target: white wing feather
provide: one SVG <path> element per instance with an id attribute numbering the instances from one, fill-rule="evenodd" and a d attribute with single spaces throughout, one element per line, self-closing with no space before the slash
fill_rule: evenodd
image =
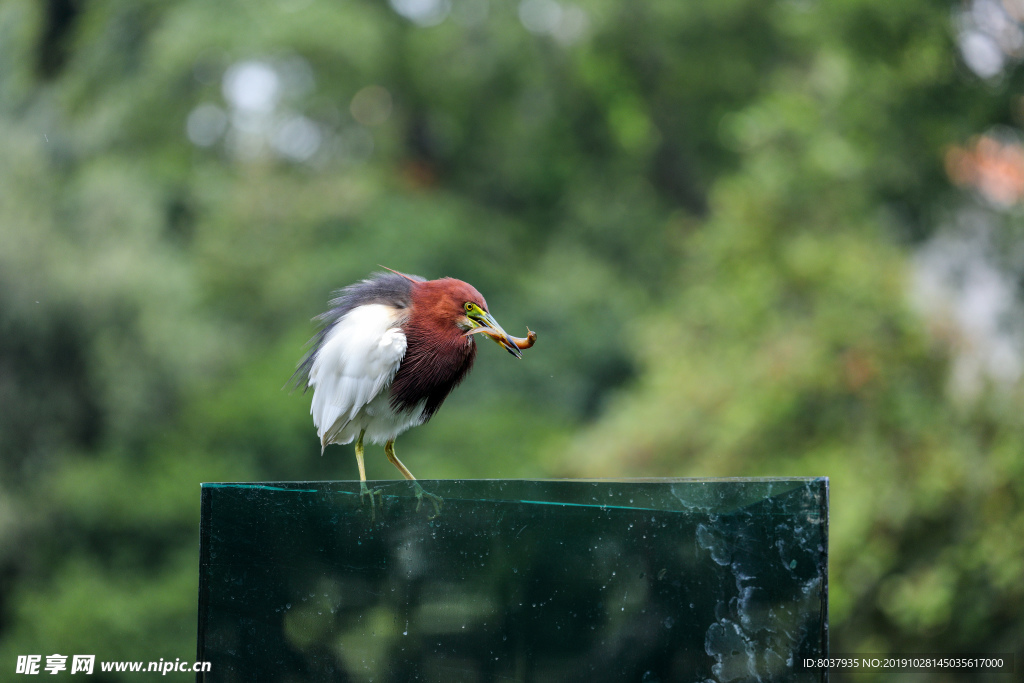
<path id="1" fill-rule="evenodd" d="M 333 442 L 349 423 L 357 417 L 363 408 L 391 383 L 406 352 L 407 344 L 405 334 L 397 327 L 401 312 L 384 304 L 368 304 L 353 308 L 333 327 L 319 349 L 309 372 L 309 386 L 314 388 L 311 413 L 323 446 Z M 349 443 L 351 437 L 341 443 Z"/>

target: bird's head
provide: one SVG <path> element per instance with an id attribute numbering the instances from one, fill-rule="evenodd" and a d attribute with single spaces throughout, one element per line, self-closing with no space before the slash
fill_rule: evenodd
<path id="1" fill-rule="evenodd" d="M 516 339 L 507 334 L 488 311 L 485 299 L 474 287 L 463 281 L 451 278 L 444 278 L 439 280 L 417 283 L 415 287 L 421 291 L 420 301 L 429 306 L 433 316 L 444 324 L 453 325 L 467 335 L 481 333 L 489 337 L 518 358 L 522 357 L 520 346 L 516 343 Z"/>

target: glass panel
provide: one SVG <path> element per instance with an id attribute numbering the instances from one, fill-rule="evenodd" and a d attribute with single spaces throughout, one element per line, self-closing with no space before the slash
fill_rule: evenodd
<path id="1" fill-rule="evenodd" d="M 816 680 L 823 674 L 800 669 L 797 658 L 827 653 L 827 479 L 522 481 L 421 481 L 424 489 L 443 498 L 442 513 L 435 518 L 427 497 L 419 511 L 411 482 L 370 482 L 380 488 L 382 510 L 360 496 L 358 481 L 203 485 L 198 659 L 212 662 L 207 681 L 587 681 L 656 681 Z"/>

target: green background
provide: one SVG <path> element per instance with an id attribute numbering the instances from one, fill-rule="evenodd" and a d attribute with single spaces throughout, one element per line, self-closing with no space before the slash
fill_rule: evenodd
<path id="1" fill-rule="evenodd" d="M 431 278 L 449 275 L 474 283 L 510 334 L 538 331 L 538 344 L 519 362 L 492 344 L 482 344 L 474 372 L 430 423 L 398 439 L 398 454 L 420 478 L 827 476 L 831 478 L 830 605 L 834 652 L 984 652 L 1014 650 L 1024 641 L 1024 437 L 1019 294 L 1024 255 L 1020 210 L 949 181 L 949 151 L 992 129 L 1015 146 L 1023 82 L 1011 50 L 1002 69 L 983 78 L 967 66 L 957 42 L 1000 4 L 870 0 L 650 0 L 643 3 L 457 0 L 281 0 L 276 2 L 9 0 L 0 5 L 0 679 L 12 674 L 17 654 L 96 654 L 99 660 L 191 659 L 195 649 L 199 481 L 355 479 L 351 447 L 320 449 L 304 395 L 283 390 L 332 291 L 385 266 Z M 1008 299 L 989 336 L 977 336 L 955 313 L 956 295 L 939 293 L 924 307 L 914 294 L 944 235 L 954 257 L 982 253 Z M 381 448 L 369 448 L 368 477 L 396 477 Z M 1007 344 L 986 356 L 993 335 Z"/>

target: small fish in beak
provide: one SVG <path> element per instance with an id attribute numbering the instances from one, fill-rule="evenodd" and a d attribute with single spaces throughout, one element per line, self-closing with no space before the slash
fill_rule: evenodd
<path id="1" fill-rule="evenodd" d="M 478 333 L 483 333 L 502 346 L 512 354 L 518 358 L 522 358 L 521 349 L 526 349 L 533 346 L 537 337 L 536 333 L 528 329 L 528 334 L 526 338 L 520 338 L 509 335 L 495 323 L 494 327 L 488 326 L 477 327 L 466 332 L 464 336 L 468 336 Z M 492 317 L 489 323 L 493 323 Z"/>

